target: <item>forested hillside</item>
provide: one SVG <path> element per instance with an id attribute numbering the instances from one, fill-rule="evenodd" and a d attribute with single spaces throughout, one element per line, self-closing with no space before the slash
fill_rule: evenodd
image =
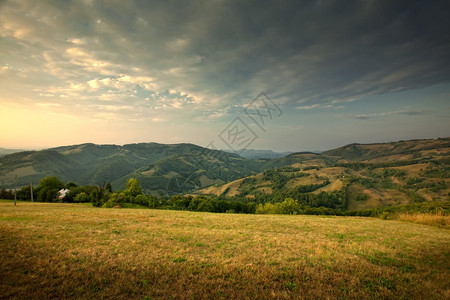
<path id="1" fill-rule="evenodd" d="M 121 146 L 86 144 L 60 147 L 39 151 L 30 151 L 11 154 L 0 158 L 0 186 L 8 188 L 30 184 L 37 185 L 41 179 L 47 176 L 55 176 L 64 181 L 72 181 L 82 185 L 87 184 L 102 184 L 106 182 L 111 182 L 114 188 L 124 188 L 126 181 L 132 177 L 138 177 L 141 181 L 145 192 L 162 195 L 166 192 L 168 186 L 172 188 L 170 192 L 185 192 L 204 187 L 216 183 L 221 183 L 239 178 L 260 171 L 266 160 L 249 160 L 232 153 L 208 149 L 192 144 L 175 144 L 171 145 L 152 143 L 141 143 Z M 17 175 L 17 183 L 14 181 Z"/>

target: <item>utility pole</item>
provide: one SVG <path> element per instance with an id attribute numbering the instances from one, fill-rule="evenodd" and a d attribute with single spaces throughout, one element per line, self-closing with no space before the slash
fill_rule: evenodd
<path id="1" fill-rule="evenodd" d="M 17 175 L 15 175 L 15 180 L 14 195 L 14 206 L 16 206 L 16 202 L 17 186 Z"/>
<path id="2" fill-rule="evenodd" d="M 30 184 L 30 188 L 31 202 L 34 202 L 33 195 L 33 186 L 31 182 Z"/>

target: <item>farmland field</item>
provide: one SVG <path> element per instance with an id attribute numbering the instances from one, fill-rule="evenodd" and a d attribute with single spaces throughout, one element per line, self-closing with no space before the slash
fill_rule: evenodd
<path id="1" fill-rule="evenodd" d="M 309 216 L 221 214 L 143 209 L 102 209 L 80 204 L 59 204 L 19 202 L 15 208 L 11 201 L 0 201 L 0 298 L 100 298 L 104 297 L 145 299 L 168 298 L 240 298 L 353 298 L 391 298 L 450 299 L 450 233 L 448 229 L 404 222 L 370 218 Z"/>

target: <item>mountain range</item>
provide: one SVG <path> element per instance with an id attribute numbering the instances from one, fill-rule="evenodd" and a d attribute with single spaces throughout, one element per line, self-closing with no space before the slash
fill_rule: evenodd
<path id="1" fill-rule="evenodd" d="M 293 153 L 283 156 L 271 151 L 248 150 L 245 154 L 248 158 L 224 151 L 207 149 L 193 144 L 166 144 L 150 143 L 128 144 L 123 146 L 86 144 L 59 147 L 38 151 L 24 151 L 0 156 L 0 186 L 8 188 L 24 186 L 32 183 L 36 185 L 45 176 L 56 176 L 65 182 L 72 181 L 80 185 L 91 184 L 101 185 L 109 181 L 115 189 L 123 189 L 128 179 L 133 177 L 138 179 L 145 193 L 162 196 L 190 193 L 213 194 L 224 197 L 242 197 L 248 199 L 283 196 L 292 190 L 304 190 L 304 186 L 309 186 L 306 190 L 313 193 L 328 192 L 343 190 L 349 194 L 349 208 L 360 208 L 385 205 L 395 203 L 409 203 L 415 199 L 436 200 L 448 200 L 450 138 L 415 140 L 373 144 L 352 144 L 320 153 L 308 152 Z"/>

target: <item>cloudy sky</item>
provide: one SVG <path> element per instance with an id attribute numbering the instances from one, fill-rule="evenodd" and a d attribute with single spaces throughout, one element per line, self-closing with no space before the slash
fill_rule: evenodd
<path id="1" fill-rule="evenodd" d="M 176 143 L 185 142 L 222 149 L 246 147 L 256 149 L 289 150 L 324 150 L 354 142 L 383 142 L 416 138 L 450 137 L 450 1 L 436 1 L 336 1 L 226 1 L 216 0 L 194 1 L 50 1 L 18 0 L 0 2 L 0 148 L 40 148 L 89 142 L 104 144 L 120 144 L 142 142 Z"/>

